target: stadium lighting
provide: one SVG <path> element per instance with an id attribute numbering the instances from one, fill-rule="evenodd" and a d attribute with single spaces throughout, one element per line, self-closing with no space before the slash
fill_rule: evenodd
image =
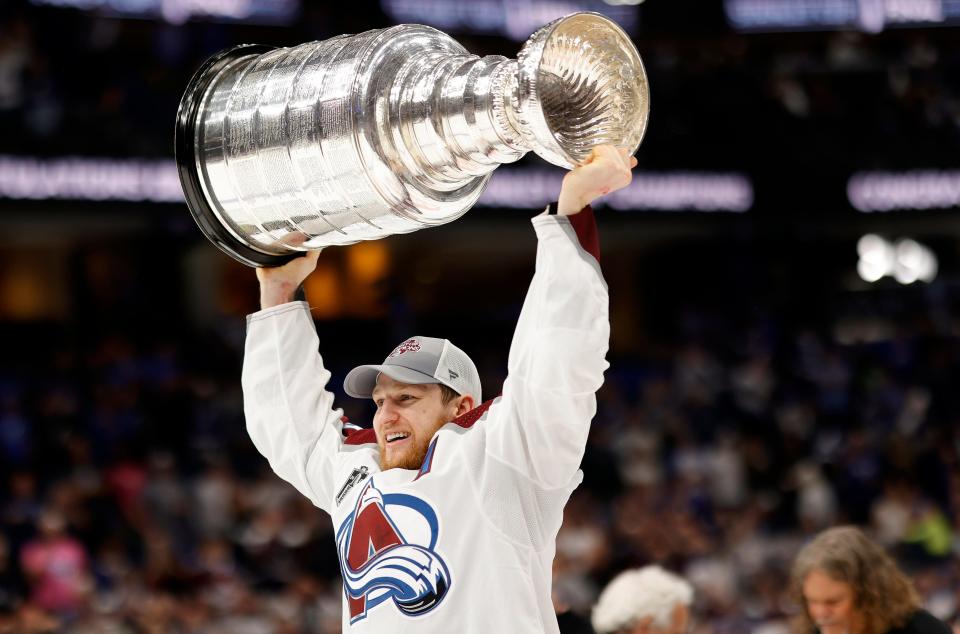
<path id="1" fill-rule="evenodd" d="M 937 270 L 937 261 L 931 250 L 915 241 L 910 239 L 902 239 L 895 245 L 896 261 L 894 272 L 895 279 L 902 284 L 909 284 L 919 280 L 929 282 L 935 278 Z"/>
<path id="2" fill-rule="evenodd" d="M 956 24 L 960 17 L 960 5 L 953 0 L 723 0 L 728 20 L 734 28 L 751 31 L 806 30 L 827 30 L 855 28 L 868 33 L 877 33 L 889 28 L 927 25 Z"/>
<path id="3" fill-rule="evenodd" d="M 45 158 L 24 156 L 0 155 L 0 198 L 46 200 L 52 199 L 140 201 L 162 203 L 179 203 L 183 201 L 182 191 L 173 160 L 127 159 L 104 159 L 88 157 Z M 603 203 L 618 211 L 713 212 L 743 213 L 750 209 L 754 199 L 753 185 L 746 175 L 734 172 L 726 173 L 677 171 L 673 172 L 636 172 L 630 186 L 603 199 Z M 552 201 L 559 189 L 564 172 L 554 168 L 531 168 L 499 168 L 478 202 L 477 207 L 526 208 L 541 207 Z"/>
<path id="4" fill-rule="evenodd" d="M 634 32 L 638 22 L 638 14 L 632 5 L 638 4 L 635 0 L 474 0 L 467 2 L 456 0 L 381 0 L 382 9 L 395 23 L 413 23 L 426 24 L 444 31 L 462 31 L 478 33 L 497 33 L 517 41 L 525 41 L 532 32 L 554 19 L 579 11 L 593 11 L 601 13 L 612 19 L 628 32 Z"/>
<path id="5" fill-rule="evenodd" d="M 171 24 L 179 25 L 193 19 L 205 19 L 232 22 L 243 22 L 273 24 L 288 24 L 296 18 L 300 11 L 300 0 L 259 0 L 255 2 L 248 0 L 29 0 L 34 5 L 99 12 L 108 16 L 146 19 L 161 18 Z"/>
<path id="6" fill-rule="evenodd" d="M 947 209 L 960 205 L 960 170 L 914 170 L 905 172 L 859 172 L 852 175 L 848 182 L 847 188 L 848 200 L 855 209 L 865 213 L 910 210 Z"/>
<path id="7" fill-rule="evenodd" d="M 860 238 L 857 245 L 859 260 L 857 266 L 857 271 L 862 280 L 872 284 L 887 276 L 891 276 L 901 284 L 908 285 L 920 280 L 929 283 L 936 277 L 938 262 L 933 252 L 927 247 L 912 239 L 906 238 L 893 243 L 875 234 L 867 234 Z"/>
<path id="8" fill-rule="evenodd" d="M 857 245 L 858 254 L 860 257 L 857 269 L 858 273 L 863 280 L 872 283 L 876 282 L 893 270 L 894 255 L 891 247 L 886 240 L 874 234 L 868 234 L 860 238 Z"/>

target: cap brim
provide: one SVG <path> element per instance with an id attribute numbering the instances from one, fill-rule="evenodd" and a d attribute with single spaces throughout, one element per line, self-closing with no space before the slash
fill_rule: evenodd
<path id="1" fill-rule="evenodd" d="M 434 384 L 441 383 L 435 377 L 416 370 L 396 365 L 363 365 L 355 368 L 348 373 L 344 380 L 344 390 L 348 395 L 358 398 L 370 398 L 375 387 L 378 375 L 382 373 L 399 382 L 416 385 L 421 384 Z"/>

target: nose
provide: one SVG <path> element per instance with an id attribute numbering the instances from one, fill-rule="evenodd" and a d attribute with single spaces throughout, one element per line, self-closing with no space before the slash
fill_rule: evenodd
<path id="1" fill-rule="evenodd" d="M 825 606 L 809 606 L 810 616 L 816 621 L 827 620 L 830 615 L 830 609 Z"/>
<path id="2" fill-rule="evenodd" d="M 398 412 L 398 408 L 394 406 L 389 399 L 385 399 L 382 405 L 378 409 L 374 417 L 375 422 L 379 422 L 381 425 L 386 423 L 393 422 L 397 419 Z"/>

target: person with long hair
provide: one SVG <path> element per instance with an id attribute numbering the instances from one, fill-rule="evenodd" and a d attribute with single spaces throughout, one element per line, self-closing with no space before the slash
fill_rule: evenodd
<path id="1" fill-rule="evenodd" d="M 791 595 L 803 608 L 794 623 L 794 631 L 801 634 L 952 634 L 949 627 L 921 608 L 920 599 L 910 580 L 897 566 L 891 557 L 855 526 L 841 526 L 824 531 L 802 549 L 795 560 L 791 576 Z"/>

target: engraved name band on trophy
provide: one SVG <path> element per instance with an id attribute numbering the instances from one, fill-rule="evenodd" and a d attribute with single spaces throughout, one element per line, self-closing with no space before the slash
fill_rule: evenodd
<path id="1" fill-rule="evenodd" d="M 587 157 L 594 146 L 605 143 L 637 150 L 645 131 L 649 110 L 649 92 L 645 70 L 634 44 L 618 25 L 598 13 L 578 13 L 553 21 L 530 36 L 515 61 L 501 56 L 477 57 L 441 31 L 423 25 L 403 25 L 279 49 L 255 45 L 241 45 L 210 58 L 194 75 L 182 99 L 176 125 L 177 163 L 188 206 L 203 233 L 228 255 L 250 266 L 278 266 L 308 250 L 409 232 L 453 221 L 473 206 L 497 165 L 516 161 L 531 150 L 554 165 L 570 168 Z"/>

